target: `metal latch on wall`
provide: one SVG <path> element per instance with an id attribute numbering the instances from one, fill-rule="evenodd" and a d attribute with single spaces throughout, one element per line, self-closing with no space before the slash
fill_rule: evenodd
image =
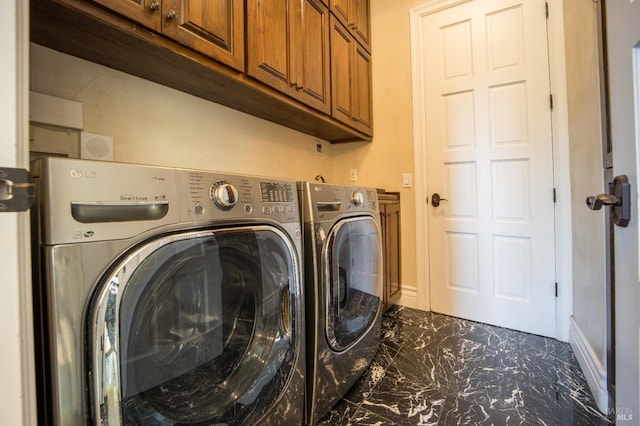
<path id="1" fill-rule="evenodd" d="M 29 172 L 25 169 L 11 168 L 0 168 L 0 212 L 20 212 L 28 210 L 33 204 L 35 197 L 35 186 L 32 182 Z"/>

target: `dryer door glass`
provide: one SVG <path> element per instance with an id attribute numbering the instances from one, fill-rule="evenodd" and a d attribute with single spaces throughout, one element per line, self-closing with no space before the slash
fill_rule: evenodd
<path id="1" fill-rule="evenodd" d="M 382 289 L 380 236 L 375 221 L 370 217 L 342 220 L 331 230 L 326 243 L 324 253 L 327 276 L 327 294 L 329 295 L 326 331 L 329 344 L 336 350 L 340 351 L 347 348 L 370 329 L 375 321 L 380 308 Z"/>
<path id="2" fill-rule="evenodd" d="M 249 424 L 257 421 L 277 401 L 292 372 L 298 346 L 295 313 L 298 282 L 293 249 L 287 238 L 277 229 L 253 227 L 183 234 L 153 241 L 125 258 L 108 279 L 96 300 L 94 341 L 106 343 L 103 351 L 95 343 L 93 375 L 98 375 L 94 414 L 102 421 L 119 415 L 123 424 L 185 425 L 190 424 Z"/>

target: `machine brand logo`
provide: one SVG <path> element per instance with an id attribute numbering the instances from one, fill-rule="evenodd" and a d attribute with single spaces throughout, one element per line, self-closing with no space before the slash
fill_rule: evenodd
<path id="1" fill-rule="evenodd" d="M 97 177 L 97 173 L 94 171 L 75 169 L 71 169 L 70 172 L 70 176 L 75 179 L 85 178 L 89 178 L 94 179 Z"/>

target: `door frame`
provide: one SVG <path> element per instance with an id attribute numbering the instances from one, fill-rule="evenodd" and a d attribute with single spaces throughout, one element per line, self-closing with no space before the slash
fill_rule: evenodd
<path id="1" fill-rule="evenodd" d="M 558 283 L 558 293 L 556 305 L 556 339 L 569 342 L 569 335 L 572 298 L 572 253 L 571 198 L 569 161 L 569 138 L 564 41 L 563 0 L 549 1 L 548 36 L 551 93 L 553 97 L 552 121 L 554 185 L 556 190 L 555 221 L 555 249 L 556 279 Z M 415 300 L 404 300 L 405 304 L 413 302 L 418 309 L 431 310 L 430 296 L 427 201 L 427 171 L 422 160 L 426 157 L 426 148 L 423 143 L 426 138 L 426 124 L 424 119 L 426 110 L 423 96 L 425 83 L 422 78 L 424 65 L 419 59 L 423 50 L 421 36 L 422 32 L 421 19 L 426 16 L 465 3 L 472 0 L 426 0 L 424 5 L 411 9 L 410 13 L 411 29 L 413 98 L 415 194 L 416 204 L 416 236 L 417 280 Z"/>
<path id="2" fill-rule="evenodd" d="M 0 410 L 8 424 L 23 425 L 37 425 L 35 387 L 35 379 L 31 290 L 31 253 L 29 233 L 29 212 L 17 213 L 0 213 L 0 227 L 3 231 L 3 238 L 0 244 L 2 255 L 0 262 L 4 277 L 2 309 L 0 324 L 0 330 L 5 340 L 0 356 L 3 367 L 0 375 L 3 385 L 0 395 Z M 0 117 L 2 139 L 0 143 L 0 166 L 7 167 L 28 168 L 29 160 L 28 128 L 29 46 L 29 1 L 13 0 L 8 3 L 2 16 L 0 29 L 3 61 L 0 61 L 1 92 L 5 95 L 0 103 L 3 113 Z"/>

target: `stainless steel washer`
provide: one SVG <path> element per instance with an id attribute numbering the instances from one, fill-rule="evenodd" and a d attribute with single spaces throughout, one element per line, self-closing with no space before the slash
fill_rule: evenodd
<path id="1" fill-rule="evenodd" d="M 307 423 L 313 425 L 340 400 L 366 369 L 379 347 L 382 306 L 382 254 L 377 195 L 374 189 L 305 182 L 298 185 L 303 212 L 304 234 L 307 341 Z"/>
<path id="2" fill-rule="evenodd" d="M 299 424 L 303 423 L 305 358 L 303 300 L 301 280 L 301 227 L 295 182 L 192 170 L 52 158 L 36 160 L 31 168 L 38 190 L 37 205 L 34 211 L 34 282 L 40 424 L 68 425 L 175 424 Z"/>

